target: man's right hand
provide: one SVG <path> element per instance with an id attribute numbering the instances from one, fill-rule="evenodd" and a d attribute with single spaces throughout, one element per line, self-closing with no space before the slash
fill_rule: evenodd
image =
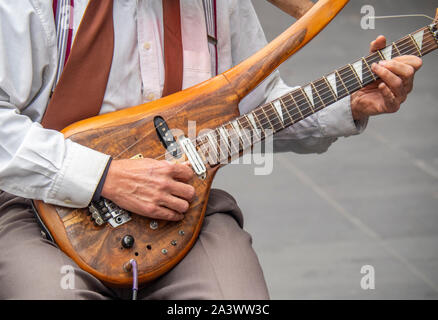
<path id="1" fill-rule="evenodd" d="M 160 161 L 149 159 L 138 159 L 134 160 L 112 160 L 102 191 L 101 195 L 110 200 L 122 208 L 137 214 L 151 218 L 164 220 L 177 221 L 183 219 L 184 213 L 188 210 L 190 201 L 192 200 L 195 194 L 195 188 L 187 183 L 193 178 L 193 171 L 188 164 L 172 163 L 164 160 Z"/>

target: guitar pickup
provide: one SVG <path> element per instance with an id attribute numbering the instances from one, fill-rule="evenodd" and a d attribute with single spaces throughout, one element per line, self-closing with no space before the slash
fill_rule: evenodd
<path id="1" fill-rule="evenodd" d="M 181 147 L 192 167 L 192 168 L 198 177 L 203 180 L 206 178 L 206 174 L 207 172 L 206 167 L 201 157 L 197 151 L 191 140 L 183 136 L 182 135 L 179 139 L 179 144 L 180 142 Z"/>
<path id="2" fill-rule="evenodd" d="M 154 119 L 154 123 L 157 133 L 158 136 L 163 145 L 169 153 L 171 153 L 174 158 L 180 158 L 182 154 L 181 153 L 178 144 L 175 139 L 175 138 L 172 133 L 167 124 L 163 118 L 157 115 Z"/>

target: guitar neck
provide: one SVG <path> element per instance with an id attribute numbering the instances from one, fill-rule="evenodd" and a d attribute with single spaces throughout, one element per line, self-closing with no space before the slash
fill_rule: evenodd
<path id="1" fill-rule="evenodd" d="M 343 67 L 339 68 L 326 76 L 294 90 L 269 103 L 258 107 L 251 112 L 243 115 L 219 127 L 207 134 L 198 137 L 197 142 L 198 148 L 204 155 L 210 165 L 223 163 L 266 137 L 282 130 L 298 122 L 355 92 L 378 79 L 377 75 L 372 72 L 371 65 L 382 60 L 388 60 L 403 55 L 413 55 L 421 57 L 438 48 L 438 42 L 436 36 L 436 25 L 430 25 L 408 35 L 386 47 Z"/>

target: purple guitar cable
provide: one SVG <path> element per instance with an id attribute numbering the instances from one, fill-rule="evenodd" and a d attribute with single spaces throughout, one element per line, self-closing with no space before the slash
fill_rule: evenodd
<path id="1" fill-rule="evenodd" d="M 132 296 L 132 300 L 137 300 L 138 284 L 138 268 L 137 263 L 135 259 L 131 259 L 130 262 L 131 266 L 132 266 L 133 279 L 133 283 L 132 292 L 133 290 Z"/>

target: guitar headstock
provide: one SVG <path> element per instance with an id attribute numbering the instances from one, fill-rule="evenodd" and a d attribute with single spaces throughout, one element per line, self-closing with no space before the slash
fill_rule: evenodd
<path id="1" fill-rule="evenodd" d="M 438 43 L 438 7 L 436 10 L 436 14 L 433 22 L 429 27 L 431 31 L 434 36 L 435 39 Z"/>

